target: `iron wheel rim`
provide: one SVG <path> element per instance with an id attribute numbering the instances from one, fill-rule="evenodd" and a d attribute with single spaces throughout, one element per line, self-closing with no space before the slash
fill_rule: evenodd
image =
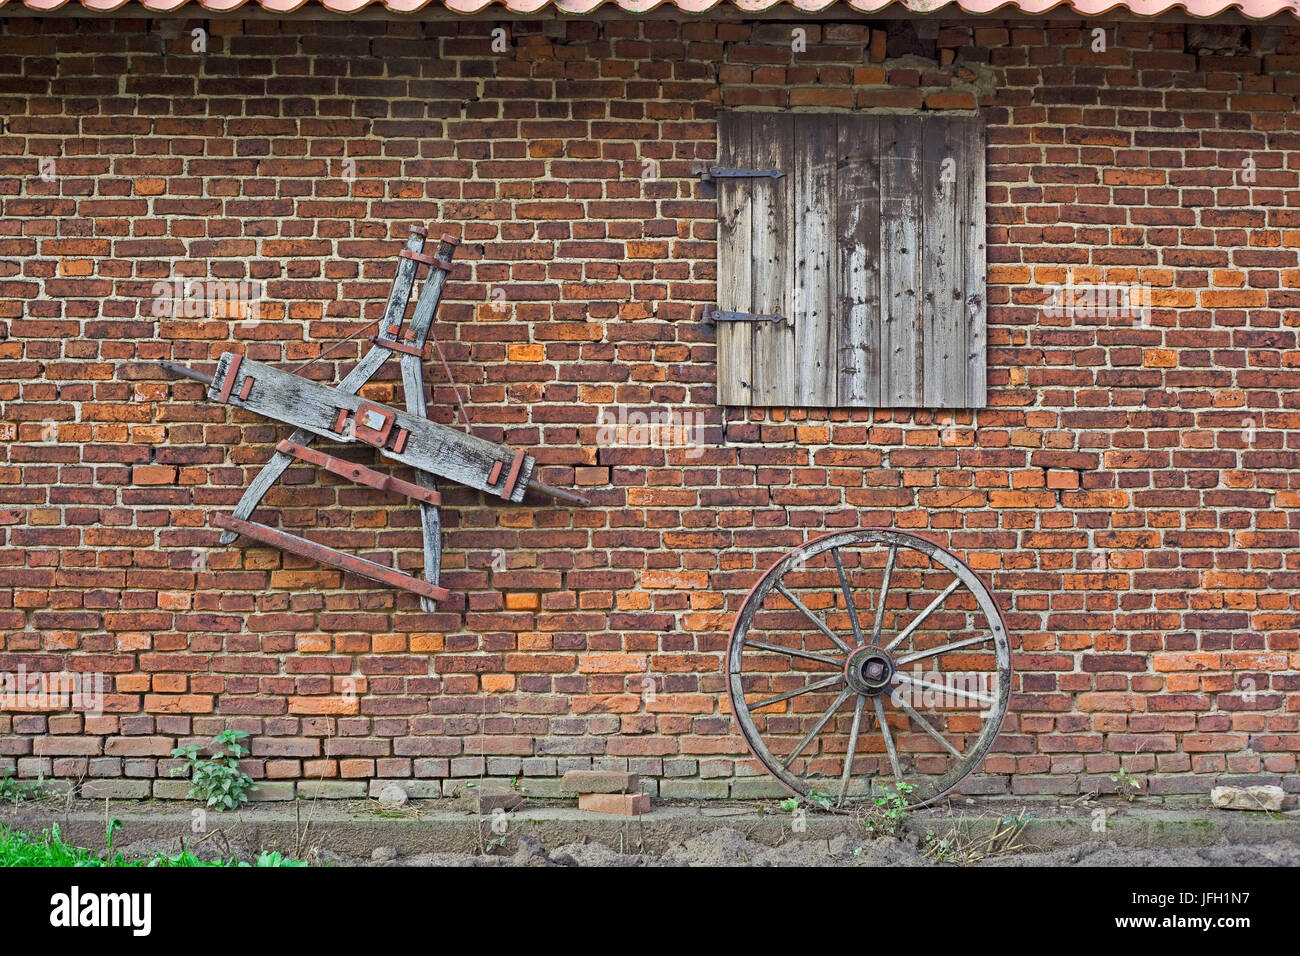
<path id="1" fill-rule="evenodd" d="M 918 552 L 953 575 L 954 581 L 973 598 L 984 619 L 995 656 L 996 694 L 973 745 L 967 746 L 954 766 L 932 783 L 928 778 L 912 783 L 910 774 L 897 778 L 913 784 L 914 789 L 903 796 L 909 806 L 922 807 L 942 798 L 983 763 L 1005 720 L 1011 685 L 1010 643 L 1004 619 L 991 590 L 967 564 L 943 546 L 911 533 L 881 529 L 861 529 L 820 535 L 777 559 L 754 585 L 738 612 L 728 647 L 728 693 L 733 711 L 751 753 L 794 797 L 808 799 L 814 788 L 807 778 L 797 775 L 774 753 L 755 724 L 753 710 L 765 709 L 746 699 L 744 663 L 752 620 L 791 570 L 806 565 L 809 560 L 829 552 L 834 554 L 841 582 L 847 583 L 837 552 L 851 545 L 884 545 L 890 548 L 889 568 L 899 549 Z M 853 697 L 854 723 L 860 733 L 863 716 L 867 715 L 867 731 L 887 738 L 871 725 L 884 715 L 887 728 L 890 709 L 905 716 L 910 730 L 914 715 L 883 704 L 892 697 L 887 693 L 873 697 L 853 692 L 845 680 L 840 685 L 826 683 L 823 689 L 835 687 L 840 696 L 825 714 L 832 725 Z M 876 783 L 888 774 L 848 773 L 849 780 L 867 779 L 867 794 L 842 795 L 826 809 L 847 813 L 877 794 Z M 819 652 L 828 658 L 841 656 L 846 660 L 859 647 L 857 629 L 850 635 L 840 635 L 849 648 L 831 647 Z M 812 737 L 820 736 L 821 727 L 815 722 Z M 922 621 L 936 608 L 930 607 L 921 615 Z M 906 664 L 914 659 L 900 654 Z M 891 755 L 891 766 L 899 766 Z M 849 743 L 856 741 L 851 730 Z M 886 576 L 884 591 L 889 592 Z"/>

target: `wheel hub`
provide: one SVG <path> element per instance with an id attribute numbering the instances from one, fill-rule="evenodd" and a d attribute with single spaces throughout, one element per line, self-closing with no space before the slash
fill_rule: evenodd
<path id="1" fill-rule="evenodd" d="M 845 678 L 850 687 L 859 694 L 877 695 L 889 688 L 893 681 L 895 665 L 891 655 L 880 647 L 875 645 L 868 645 L 857 649 L 850 654 L 845 665 Z"/>

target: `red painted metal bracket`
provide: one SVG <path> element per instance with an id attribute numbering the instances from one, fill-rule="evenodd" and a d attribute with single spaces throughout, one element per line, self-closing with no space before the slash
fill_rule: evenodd
<path id="1" fill-rule="evenodd" d="M 427 362 L 431 356 L 431 347 L 428 342 L 421 348 L 391 339 L 377 336 L 372 339 L 375 344 L 390 350 L 419 357 Z"/>
<path id="2" fill-rule="evenodd" d="M 277 450 L 300 460 L 317 466 L 337 475 L 380 490 L 396 492 L 412 499 L 436 506 L 442 502 L 438 492 L 372 469 L 284 439 L 277 446 Z"/>
<path id="3" fill-rule="evenodd" d="M 399 255 L 448 273 L 452 271 L 453 265 L 450 259 L 422 252 L 418 253 L 403 248 Z M 443 236 L 444 241 L 448 241 L 449 237 Z"/>
<path id="4" fill-rule="evenodd" d="M 355 412 L 354 433 L 358 439 L 379 448 L 383 448 L 387 442 L 395 420 L 395 410 L 363 400 L 359 404 Z"/>
<path id="5" fill-rule="evenodd" d="M 243 357 L 242 353 L 233 353 L 217 399 L 221 403 L 228 403 L 239 367 Z"/>
<path id="6" fill-rule="evenodd" d="M 500 494 L 504 498 L 508 500 L 513 492 L 526 454 L 521 450 L 517 450 L 513 460 L 504 486 Z"/>
<path id="7" fill-rule="evenodd" d="M 446 600 L 451 595 L 448 590 L 384 565 L 337 550 L 318 543 L 259 523 L 246 521 L 222 514 L 213 516 L 213 523 L 218 527 L 236 532 L 267 544 L 370 579 L 389 586 L 400 588 L 436 601 Z"/>

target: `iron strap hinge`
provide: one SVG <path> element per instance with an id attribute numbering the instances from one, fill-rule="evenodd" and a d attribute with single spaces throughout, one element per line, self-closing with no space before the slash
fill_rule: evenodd
<path id="1" fill-rule="evenodd" d="M 721 322 L 784 322 L 788 320 L 779 314 L 762 314 L 756 313 L 714 309 L 705 311 L 704 316 L 705 324 Z"/>
<path id="2" fill-rule="evenodd" d="M 780 170 L 765 170 L 709 166 L 703 166 L 700 172 L 701 177 L 705 180 L 746 178 L 766 178 L 778 179 L 784 177 L 784 172 Z"/>

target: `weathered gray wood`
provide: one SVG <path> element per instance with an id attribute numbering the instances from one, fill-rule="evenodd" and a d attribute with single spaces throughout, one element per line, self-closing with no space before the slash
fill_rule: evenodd
<path id="1" fill-rule="evenodd" d="M 924 236 L 922 259 L 923 289 L 922 330 L 923 380 L 922 403 L 927 408 L 959 408 L 966 400 L 967 348 L 963 262 L 966 237 L 961 227 L 962 205 L 967 200 L 965 170 L 958 167 L 964 160 L 964 145 L 953 123 L 941 119 L 922 122 L 921 210 Z"/>
<path id="2" fill-rule="evenodd" d="M 838 257 L 833 245 L 835 236 L 836 184 L 834 161 L 837 150 L 837 115 L 797 114 L 794 134 L 799 145 L 794 168 L 795 252 L 795 287 L 794 310 L 797 381 L 793 404 L 806 407 L 835 407 L 837 400 L 838 372 L 838 329 L 833 316 L 835 275 Z"/>
<path id="3" fill-rule="evenodd" d="M 977 117 L 961 117 L 960 126 L 964 133 L 964 163 L 959 165 L 959 171 L 964 174 L 966 198 L 961 207 L 962 232 L 966 239 L 963 249 L 963 287 L 965 301 L 966 351 L 966 392 L 964 408 L 984 408 L 987 404 L 987 266 L 986 251 L 987 237 L 986 214 L 986 132 L 984 119 Z"/>
<path id="4" fill-rule="evenodd" d="M 233 517 L 245 521 L 250 518 L 264 496 L 294 460 L 291 456 L 277 451 L 248 486 L 232 513 Z M 403 256 L 399 261 L 396 275 L 385 310 L 385 324 L 400 324 L 408 304 L 416 273 L 417 261 Z M 391 355 L 389 350 L 377 346 L 373 346 L 337 387 L 340 391 L 357 392 Z M 405 247 L 409 252 L 418 253 L 422 251 L 425 240 L 425 231 L 412 229 Z M 309 445 L 313 439 L 312 433 L 297 429 L 288 439 L 296 444 Z M 238 537 L 237 532 L 226 530 L 219 537 L 220 544 L 230 544 Z"/>
<path id="5" fill-rule="evenodd" d="M 921 407 L 923 399 L 922 310 L 923 299 L 921 198 L 921 139 L 919 122 L 912 116 L 882 115 L 880 128 L 881 162 L 881 259 L 886 265 L 882 272 L 881 401 L 883 407 Z"/>
<path id="6" fill-rule="evenodd" d="M 332 430 L 339 408 L 346 408 L 353 417 L 362 400 L 354 394 L 310 381 L 252 360 L 243 359 L 238 367 L 228 403 L 344 444 L 361 441 L 350 434 L 340 435 Z M 394 413 L 393 429 L 404 428 L 411 434 L 401 454 L 386 448 L 378 450 L 386 457 L 482 491 L 496 493 L 488 480 L 494 463 L 501 463 L 500 474 L 508 474 L 515 456 L 515 451 L 397 409 L 388 409 Z M 509 501 L 522 501 L 536 461 L 526 455 Z M 233 355 L 227 352 L 219 360 L 209 398 L 216 399 L 221 392 Z M 237 397 L 249 375 L 256 380 L 247 399 Z"/>
<path id="7" fill-rule="evenodd" d="M 734 311 L 790 315 L 794 328 L 773 323 L 718 323 L 719 403 L 755 406 L 923 408 L 984 407 L 986 400 L 985 138 L 983 122 L 975 117 L 921 117 L 912 115 L 728 113 L 720 121 L 723 162 L 730 166 L 783 169 L 786 177 L 719 181 L 719 304 Z"/>
<path id="8" fill-rule="evenodd" d="M 436 505 L 420 502 L 420 508 L 424 557 L 424 579 L 432 584 L 439 584 L 442 546 L 440 514 Z M 428 418 L 423 382 L 423 368 L 419 356 L 404 354 L 401 360 L 401 367 L 406 411 L 420 418 Z M 432 490 L 438 490 L 434 476 L 418 469 L 415 473 L 415 482 L 422 487 Z M 421 596 L 422 608 L 427 611 L 436 611 L 437 605 L 433 598 Z"/>
<path id="9" fill-rule="evenodd" d="M 788 113 L 753 113 L 752 146 L 755 169 L 780 169 L 787 174 L 779 179 L 767 178 L 755 181 L 752 187 L 752 303 L 754 312 L 792 317 L 794 278 L 793 262 L 794 244 L 791 174 L 794 168 L 796 116 Z M 794 322 L 758 322 L 751 329 L 752 406 L 765 407 L 789 404 L 789 397 L 796 384 L 796 347 Z"/>
<path id="10" fill-rule="evenodd" d="M 437 312 L 447 274 L 441 270 L 433 269 L 422 290 L 410 326 L 414 334 L 413 346 L 422 347 L 427 340 L 432 322 Z M 424 557 L 424 579 L 436 586 L 439 582 L 442 548 L 440 513 L 435 505 L 421 502 L 420 508 Z M 402 353 L 400 363 L 406 412 L 423 419 L 428 417 L 423 375 L 423 365 L 420 356 Z M 416 483 L 425 488 L 438 490 L 433 475 L 418 469 L 415 473 Z M 439 244 L 438 257 L 450 259 L 455 248 L 446 242 Z M 433 597 L 421 595 L 422 610 L 435 611 L 438 605 Z"/>
<path id="11" fill-rule="evenodd" d="M 722 310 L 751 311 L 752 281 L 752 235 L 754 179 L 723 179 L 717 181 L 718 227 L 717 305 Z M 716 327 L 717 357 L 717 400 L 719 405 L 748 406 L 753 404 L 752 377 L 752 329 L 749 323 L 719 322 Z M 724 112 L 719 115 L 719 166 L 753 168 L 752 131 L 754 113 Z"/>
<path id="12" fill-rule="evenodd" d="M 837 191 L 836 236 L 838 259 L 835 320 L 838 327 L 838 407 L 880 407 L 880 286 L 881 278 L 879 117 L 868 114 L 840 115 L 837 149 L 838 186 Z"/>

